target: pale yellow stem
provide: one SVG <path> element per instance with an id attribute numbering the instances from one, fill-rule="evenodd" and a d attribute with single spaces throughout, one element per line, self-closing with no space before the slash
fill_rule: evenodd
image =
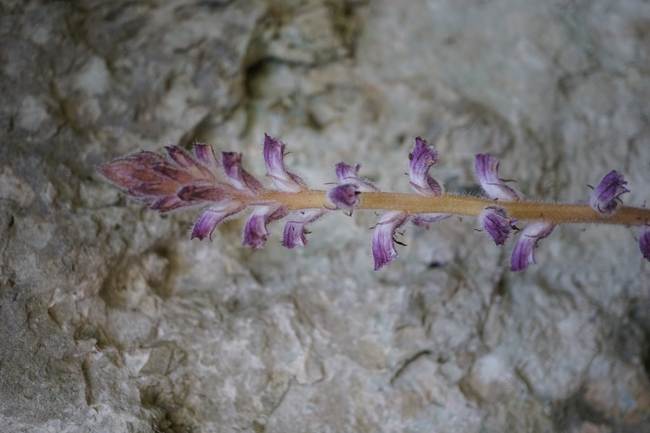
<path id="1" fill-rule="evenodd" d="M 472 197 L 448 194 L 438 197 L 428 197 L 415 194 L 380 192 L 368 192 L 359 194 L 360 204 L 354 210 L 396 210 L 413 214 L 438 213 L 472 217 L 478 217 L 486 206 L 498 206 L 505 209 L 509 217 L 514 217 L 521 221 L 546 221 L 553 224 L 578 223 L 597 223 L 639 226 L 650 223 L 650 209 L 621 206 L 614 215 L 604 216 L 586 204 L 549 203 L 525 201 L 507 203 Z M 283 203 L 292 210 L 315 208 L 334 208 L 326 196 L 326 191 L 318 190 L 308 190 L 298 193 L 286 193 L 267 189 L 257 197 L 259 199 Z"/>

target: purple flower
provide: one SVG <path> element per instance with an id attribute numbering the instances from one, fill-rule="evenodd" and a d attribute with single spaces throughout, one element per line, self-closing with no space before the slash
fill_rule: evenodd
<path id="1" fill-rule="evenodd" d="M 639 246 L 644 258 L 650 261 L 650 226 L 644 226 L 642 230 L 641 236 L 639 238 Z"/>
<path id="2" fill-rule="evenodd" d="M 228 200 L 224 200 L 214 204 L 207 208 L 195 223 L 191 236 L 191 240 L 196 237 L 202 240 L 208 237 L 211 239 L 212 233 L 218 224 L 225 219 L 238 213 L 246 206 L 236 201 Z"/>
<path id="3" fill-rule="evenodd" d="M 196 155 L 198 160 L 207 168 L 211 170 L 215 170 L 221 166 L 217 160 L 213 147 L 204 143 L 195 142 L 193 145 L 193 149 Z"/>
<path id="4" fill-rule="evenodd" d="M 327 196 L 330 202 L 340 209 L 351 209 L 358 205 L 360 201 L 358 195 L 362 192 L 373 192 L 380 191 L 373 184 L 360 178 L 358 172 L 360 168 L 360 164 L 356 164 L 355 168 L 343 162 L 336 164 L 336 174 L 339 181 L 339 185 L 333 188 L 328 192 Z"/>
<path id="5" fill-rule="evenodd" d="M 486 231 L 492 238 L 496 245 L 504 245 L 508 238 L 513 227 L 517 220 L 516 218 L 509 218 L 504 208 L 493 206 L 487 206 L 479 216 L 479 222 Z"/>
<path id="6" fill-rule="evenodd" d="M 358 172 L 361 166 L 360 164 L 356 164 L 354 168 L 343 162 L 341 162 L 336 165 L 335 171 L 340 184 L 353 184 L 359 192 L 375 192 L 380 190 L 375 185 L 359 177 Z"/>
<path id="7" fill-rule="evenodd" d="M 504 183 L 498 176 L 499 161 L 488 154 L 476 154 L 475 170 L 479 181 L 486 194 L 492 199 L 504 202 L 514 202 L 519 201 L 519 197 L 515 191 Z"/>
<path id="8" fill-rule="evenodd" d="M 399 256 L 394 246 L 394 236 L 395 230 L 405 224 L 409 218 L 409 214 L 398 211 L 390 211 L 383 215 L 375 226 L 372 246 L 372 250 L 375 263 L 374 270 L 378 270 L 382 267 L 386 265 Z"/>
<path id="9" fill-rule="evenodd" d="M 333 188 L 327 193 L 327 199 L 339 209 L 351 209 L 358 205 L 360 201 L 358 197 L 359 192 L 357 187 L 352 184 L 343 184 L 345 185 L 340 185 Z"/>
<path id="10" fill-rule="evenodd" d="M 526 270 L 530 263 L 536 263 L 534 259 L 534 250 L 536 247 L 538 241 L 550 235 L 555 226 L 549 223 L 540 221 L 530 223 L 522 232 L 521 236 L 517 242 L 512 253 L 510 271 L 516 272 Z"/>
<path id="11" fill-rule="evenodd" d="M 442 187 L 438 182 L 428 175 L 429 168 L 436 163 L 440 162 L 433 146 L 428 146 L 426 141 L 419 137 L 415 138 L 415 147 L 409 155 L 410 160 L 409 171 L 410 184 L 419 194 L 438 197 L 442 195 L 443 191 Z"/>
<path id="12" fill-rule="evenodd" d="M 292 212 L 289 216 L 289 220 L 285 226 L 283 236 L 282 245 L 290 249 L 293 249 L 297 247 L 303 247 L 307 245 L 307 241 L 305 234 L 307 233 L 305 229 L 306 225 L 315 221 L 324 215 L 324 211 L 320 209 L 308 209 Z"/>
<path id="13" fill-rule="evenodd" d="M 266 227 L 269 222 L 285 217 L 288 212 L 285 206 L 259 206 L 254 209 L 247 222 L 244 231 L 243 247 L 247 245 L 254 249 L 258 249 L 263 248 L 267 239 L 270 235 Z"/>
<path id="14" fill-rule="evenodd" d="M 412 216 L 411 221 L 414 225 L 428 229 L 429 225 L 448 218 L 453 216 L 449 214 L 435 213 L 430 213 L 428 214 L 417 214 Z"/>
<path id="15" fill-rule="evenodd" d="M 185 168 L 193 168 L 197 166 L 197 164 L 189 154 L 185 150 L 178 146 L 165 146 L 165 149 L 172 160 L 178 164 L 178 166 Z"/>
<path id="16" fill-rule="evenodd" d="M 231 185 L 240 191 L 255 194 L 263 189 L 263 185 L 245 170 L 243 168 L 241 163 L 242 155 L 241 153 L 231 152 L 222 152 L 222 162 L 225 173 Z"/>
<path id="17" fill-rule="evenodd" d="M 630 191 L 623 186 L 628 184 L 627 183 L 622 175 L 614 170 L 613 170 L 605 176 L 591 194 L 590 203 L 592 208 L 604 215 L 611 215 L 615 213 L 619 204 L 619 196 Z"/>
<path id="18" fill-rule="evenodd" d="M 278 140 L 265 134 L 264 147 L 264 157 L 268 175 L 273 181 L 278 189 L 285 192 L 296 193 L 306 188 L 304 181 L 295 174 L 287 172 L 283 162 L 285 145 Z"/>
<path id="19" fill-rule="evenodd" d="M 178 146 L 165 146 L 165 149 L 171 159 L 180 170 L 192 176 L 194 181 L 201 179 L 209 179 L 213 180 L 215 177 L 213 172 L 205 166 L 196 160 L 185 150 Z M 161 171 L 169 170 L 169 168 L 163 165 L 157 169 Z"/>

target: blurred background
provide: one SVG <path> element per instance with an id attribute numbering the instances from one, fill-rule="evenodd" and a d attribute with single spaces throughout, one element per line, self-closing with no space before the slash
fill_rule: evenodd
<path id="1" fill-rule="evenodd" d="M 398 260 L 374 273 L 370 247 L 375 213 L 334 214 L 312 225 L 307 248 L 291 251 L 280 246 L 282 224 L 271 225 L 272 237 L 263 251 L 240 248 L 243 221 L 233 220 L 219 226 L 210 242 L 189 241 L 189 230 L 199 212 L 185 210 L 162 216 L 124 198 L 95 172 L 94 165 L 140 150 L 161 152 L 166 144 L 189 148 L 195 139 L 244 154 L 244 166 L 265 181 L 261 147 L 265 132 L 288 144 L 286 165 L 318 189 L 335 180 L 336 162 L 362 163 L 361 173 L 386 191 L 408 191 L 408 153 L 417 135 L 436 146 L 442 161 L 430 171 L 450 192 L 477 193 L 473 155 L 489 152 L 502 160 L 501 171 L 527 199 L 583 202 L 603 176 L 614 168 L 629 181 L 625 204 L 643 206 L 650 197 L 650 3 L 640 0 L 547 1 L 519 0 L 293 0 L 0 1 L 0 430 L 10 432 L 544 432 L 650 432 L 650 266 L 638 252 L 637 231 L 623 227 L 560 226 L 536 251 L 537 264 L 519 275 L 507 272 L 512 244 L 498 248 L 469 221 L 445 220 L 428 230 L 407 226 Z"/>

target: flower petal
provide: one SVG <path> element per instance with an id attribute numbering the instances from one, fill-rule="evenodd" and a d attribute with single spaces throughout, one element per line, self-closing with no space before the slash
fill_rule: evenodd
<path id="1" fill-rule="evenodd" d="M 357 187 L 352 184 L 343 184 L 345 185 L 340 185 L 333 188 L 327 193 L 327 197 L 332 204 L 340 209 L 351 209 L 358 205 L 360 201 L 358 197 L 359 192 Z"/>
<path id="2" fill-rule="evenodd" d="M 213 149 L 210 145 L 204 143 L 194 142 L 193 147 L 194 151 L 198 160 L 202 163 L 208 168 L 212 170 L 219 168 L 220 166 Z"/>
<path id="3" fill-rule="evenodd" d="M 443 192 L 442 186 L 428 174 L 429 168 L 436 163 L 440 162 L 437 156 L 437 153 L 433 147 L 428 145 L 426 141 L 419 137 L 415 138 L 415 146 L 413 150 L 409 155 L 410 160 L 409 171 L 410 184 L 418 193 L 429 196 L 441 196 Z"/>
<path id="4" fill-rule="evenodd" d="M 254 209 L 247 222 L 244 231 L 244 235 L 243 246 L 249 245 L 252 249 L 258 249 L 263 248 L 266 241 L 270 234 L 266 227 L 268 214 L 273 208 L 270 206 L 259 206 Z"/>
<path id="5" fill-rule="evenodd" d="M 619 205 L 619 196 L 630 191 L 623 186 L 628 184 L 627 183 L 622 175 L 614 170 L 613 170 L 605 176 L 594 190 L 590 199 L 590 204 L 592 208 L 604 215 L 611 215 L 615 213 Z"/>
<path id="6" fill-rule="evenodd" d="M 182 172 L 191 177 L 191 181 L 203 180 L 204 179 L 213 180 L 215 176 L 211 171 L 197 161 L 185 150 L 178 146 L 166 146 L 165 148 L 172 161 L 172 164 L 181 169 L 178 171 Z M 163 171 L 165 167 L 159 167 L 158 170 Z"/>
<path id="7" fill-rule="evenodd" d="M 240 191 L 255 193 L 263 189 L 263 185 L 245 170 L 243 168 L 241 163 L 242 155 L 241 153 L 231 152 L 222 152 L 222 161 L 224 170 L 231 184 Z"/>
<path id="8" fill-rule="evenodd" d="M 516 218 L 509 218 L 504 208 L 493 206 L 487 206 L 479 216 L 479 221 L 481 225 L 492 238 L 496 245 L 504 245 L 508 238 L 513 227 L 517 220 Z"/>
<path id="9" fill-rule="evenodd" d="M 197 164 L 189 154 L 185 150 L 178 146 L 165 146 L 165 149 L 172 160 L 181 167 L 186 168 L 196 168 Z"/>
<path id="10" fill-rule="evenodd" d="M 282 245 L 290 249 L 293 249 L 297 247 L 303 247 L 307 245 L 307 240 L 305 236 L 305 229 L 306 225 L 315 221 L 323 216 L 325 212 L 320 209 L 308 209 L 294 212 L 289 215 L 289 220 L 285 226 L 283 236 Z"/>
<path id="11" fill-rule="evenodd" d="M 217 225 L 226 218 L 236 214 L 243 210 L 245 206 L 238 202 L 230 200 L 225 200 L 215 204 L 206 209 L 196 222 L 191 235 L 191 239 L 196 238 L 202 240 L 208 237 L 211 239 L 212 234 Z"/>
<path id="12" fill-rule="evenodd" d="M 395 258 L 400 257 L 394 246 L 394 236 L 395 230 L 407 222 L 409 215 L 406 213 L 398 211 L 390 211 L 383 215 L 375 226 L 372 247 L 373 255 L 375 263 L 374 270 L 378 270 L 389 263 Z"/>
<path id="13" fill-rule="evenodd" d="M 499 161 L 488 154 L 476 154 L 475 170 L 479 181 L 486 194 L 492 199 L 504 202 L 514 202 L 519 201 L 519 197 L 515 191 L 504 183 L 498 176 Z"/>
<path id="14" fill-rule="evenodd" d="M 526 270 L 530 263 L 536 263 L 534 259 L 534 251 L 538 241 L 550 235 L 552 232 L 555 226 L 546 222 L 539 221 L 530 223 L 522 232 L 520 237 L 515 246 L 511 258 L 511 262 L 510 271 L 516 272 Z"/>
<path id="15" fill-rule="evenodd" d="M 380 190 L 373 184 L 358 177 L 358 172 L 361 166 L 360 164 L 356 164 L 354 168 L 343 162 L 341 162 L 336 165 L 335 171 L 340 184 L 352 184 L 361 192 L 375 192 Z"/>
<path id="16" fill-rule="evenodd" d="M 453 215 L 449 214 L 437 213 L 430 213 L 428 214 L 417 214 L 412 216 L 411 221 L 414 225 L 428 229 L 430 224 L 449 218 Z"/>
<path id="17" fill-rule="evenodd" d="M 278 189 L 285 192 L 296 193 L 301 191 L 306 187 L 304 181 L 294 174 L 286 171 L 283 161 L 285 144 L 276 139 L 265 134 L 264 147 L 264 157 L 268 175 L 273 181 Z"/>
<path id="18" fill-rule="evenodd" d="M 247 222 L 244 231 L 243 247 L 247 245 L 254 249 L 258 249 L 263 248 L 267 239 L 270 235 L 266 227 L 269 222 L 285 217 L 288 212 L 285 206 L 259 206 L 254 209 Z"/>
<path id="19" fill-rule="evenodd" d="M 642 230 L 641 236 L 639 238 L 639 246 L 644 258 L 650 261 L 650 226 L 644 226 Z"/>

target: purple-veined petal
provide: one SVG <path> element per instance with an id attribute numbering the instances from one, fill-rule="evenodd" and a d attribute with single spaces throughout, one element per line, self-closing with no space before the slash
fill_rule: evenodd
<path id="1" fill-rule="evenodd" d="M 550 235 L 555 226 L 546 222 L 539 221 L 530 223 L 522 232 L 514 248 L 511 258 L 511 262 L 510 271 L 516 272 L 526 270 L 530 263 L 536 263 L 534 259 L 534 251 L 538 241 Z"/>
<path id="2" fill-rule="evenodd" d="M 436 163 L 440 162 L 437 156 L 437 153 L 433 147 L 428 145 L 426 141 L 419 137 L 415 138 L 415 147 L 408 157 L 410 158 L 409 171 L 410 185 L 420 194 L 430 196 L 441 196 L 443 192 L 442 186 L 428 174 L 429 168 Z"/>
<path id="3" fill-rule="evenodd" d="M 307 245 L 307 240 L 305 236 L 305 229 L 306 225 L 315 221 L 324 215 L 324 211 L 320 209 L 308 209 L 304 210 L 292 212 L 289 216 L 289 219 L 284 229 L 282 245 L 290 249 L 293 249 L 297 247 L 303 247 Z"/>
<path id="4" fill-rule="evenodd" d="M 650 226 L 644 226 L 642 230 L 641 236 L 639 238 L 639 246 L 644 258 L 650 262 Z"/>
<path id="5" fill-rule="evenodd" d="M 266 241 L 270 234 L 266 228 L 267 218 L 273 208 L 270 206 L 259 206 L 254 209 L 247 222 L 244 231 L 243 247 L 247 245 L 254 249 L 258 249 L 263 248 Z"/>
<path id="6" fill-rule="evenodd" d="M 211 170 L 219 168 L 220 166 L 213 149 L 210 145 L 204 143 L 194 142 L 193 147 L 194 151 L 198 160 Z"/>
<path id="7" fill-rule="evenodd" d="M 627 183 L 622 175 L 614 170 L 613 170 L 605 176 L 591 194 L 590 203 L 592 208 L 604 215 L 611 215 L 615 213 L 619 204 L 619 196 L 630 191 L 623 186 L 628 184 Z"/>
<path id="8" fill-rule="evenodd" d="M 214 181 L 220 177 L 219 172 L 220 165 L 217 160 L 212 147 L 204 143 L 194 142 L 193 145 L 193 149 L 196 156 L 196 166 L 200 172 L 202 177 L 210 181 Z"/>
<path id="9" fill-rule="evenodd" d="M 428 229 L 429 225 L 437 222 L 451 217 L 451 214 L 435 213 L 429 213 L 427 214 L 416 214 L 411 217 L 411 221 L 414 225 Z"/>
<path id="10" fill-rule="evenodd" d="M 230 182 L 237 190 L 255 193 L 263 189 L 263 185 L 245 170 L 243 168 L 241 163 L 242 155 L 241 153 L 231 152 L 222 152 L 222 160 L 224 171 Z"/>
<path id="11" fill-rule="evenodd" d="M 478 179 L 485 193 L 492 199 L 504 202 L 514 202 L 519 201 L 519 197 L 515 191 L 504 183 L 498 176 L 499 161 L 488 154 L 476 154 L 475 168 Z"/>
<path id="12" fill-rule="evenodd" d="M 517 220 L 516 218 L 509 218 L 504 208 L 493 206 L 487 206 L 479 216 L 479 221 L 481 225 L 492 238 L 496 245 L 504 245 L 508 238 L 513 227 Z"/>
<path id="13" fill-rule="evenodd" d="M 283 161 L 285 144 L 276 139 L 265 134 L 264 145 L 264 157 L 268 175 L 273 181 L 277 188 L 282 191 L 291 193 L 295 193 L 299 192 L 305 188 L 305 184 L 303 180 L 294 174 L 286 171 Z"/>
<path id="14" fill-rule="evenodd" d="M 156 168 L 159 172 L 164 173 L 169 176 L 178 176 L 178 174 L 172 169 L 178 167 L 177 172 L 183 173 L 187 176 L 191 176 L 192 180 L 199 180 L 203 179 L 214 180 L 214 173 L 202 164 L 198 162 L 187 152 L 183 148 L 176 146 L 164 146 L 167 153 L 175 166 L 168 167 L 162 166 Z"/>
<path id="15" fill-rule="evenodd" d="M 339 185 L 333 188 L 327 193 L 327 197 L 332 204 L 340 209 L 351 209 L 358 205 L 360 201 L 358 197 L 359 192 L 357 187 L 352 184 L 346 184 L 342 185 Z"/>
<path id="16" fill-rule="evenodd" d="M 196 237 L 202 240 L 208 237 L 211 239 L 212 234 L 217 225 L 226 218 L 227 218 L 238 213 L 246 207 L 246 206 L 239 202 L 231 200 L 224 200 L 213 205 L 207 208 L 195 223 L 191 236 L 191 240 Z"/>
<path id="17" fill-rule="evenodd" d="M 189 154 L 185 150 L 178 146 L 165 146 L 165 149 L 172 160 L 177 163 L 180 167 L 187 168 L 196 168 L 196 163 Z"/>
<path id="18" fill-rule="evenodd" d="M 335 171 L 340 184 L 352 184 L 361 192 L 375 192 L 380 190 L 376 186 L 358 176 L 358 172 L 361 166 L 360 164 L 357 164 L 353 167 L 343 162 L 341 162 L 336 165 Z"/>
<path id="19" fill-rule="evenodd" d="M 406 213 L 398 211 L 390 211 L 383 215 L 375 226 L 372 245 L 372 249 L 375 265 L 373 270 L 378 270 L 389 263 L 395 258 L 399 257 L 394 245 L 394 236 L 395 230 L 407 222 L 409 215 Z"/>
<path id="20" fill-rule="evenodd" d="M 245 225 L 244 234 L 243 246 L 247 245 L 254 249 L 258 249 L 263 248 L 267 239 L 270 235 L 266 227 L 269 222 L 285 217 L 288 212 L 285 206 L 256 206 Z"/>
<path id="21" fill-rule="evenodd" d="M 207 179 L 211 180 L 214 179 L 214 174 L 209 170 L 198 162 L 185 150 L 178 146 L 166 146 L 165 148 L 172 161 L 185 173 L 193 178 L 193 180 L 198 181 L 203 179 Z M 157 169 L 162 171 L 162 167 Z"/>

